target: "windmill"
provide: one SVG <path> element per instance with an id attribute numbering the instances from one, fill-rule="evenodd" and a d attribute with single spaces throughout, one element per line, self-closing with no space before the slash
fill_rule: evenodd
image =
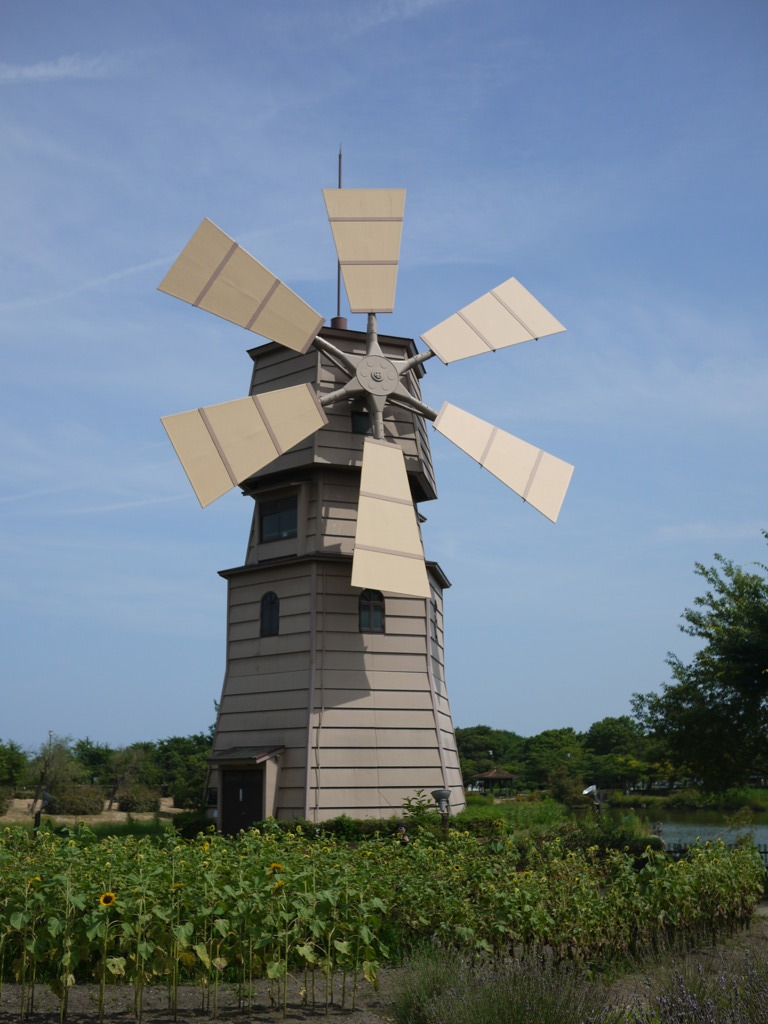
<path id="1" fill-rule="evenodd" d="M 269 340 L 250 352 L 254 367 L 249 397 L 164 417 L 163 424 L 202 507 L 238 485 L 256 504 L 245 565 L 221 573 L 229 583 L 228 656 L 211 763 L 219 826 L 229 833 L 269 814 L 320 821 L 337 815 L 388 817 L 416 790 L 448 789 L 454 812 L 465 804 L 443 671 L 442 592 L 449 583 L 437 564 L 425 560 L 417 502 L 436 497 L 426 421 L 552 521 L 556 521 L 573 470 L 571 465 L 447 402 L 437 412 L 422 401 L 419 384 L 425 362 L 436 356 L 445 364 L 562 331 L 562 325 L 513 277 L 420 335 L 427 351 L 418 351 L 412 340 L 378 335 L 377 315 L 393 311 L 405 199 L 404 189 L 323 189 L 350 312 L 367 316 L 366 332 L 347 330 L 345 318 L 325 319 L 213 223 L 204 219 L 158 288 Z"/>

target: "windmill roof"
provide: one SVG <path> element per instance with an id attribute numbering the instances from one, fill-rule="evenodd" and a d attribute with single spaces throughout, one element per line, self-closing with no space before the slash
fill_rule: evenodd
<path id="1" fill-rule="evenodd" d="M 229 761 L 253 761 L 258 763 L 278 754 L 284 750 L 284 746 L 271 747 L 271 748 L 247 746 L 240 746 L 227 749 L 214 753 L 207 759 L 212 762 Z"/>

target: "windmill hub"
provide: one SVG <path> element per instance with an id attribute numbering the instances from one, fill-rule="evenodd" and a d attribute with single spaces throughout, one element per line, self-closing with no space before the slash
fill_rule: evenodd
<path id="1" fill-rule="evenodd" d="M 357 368 L 356 375 L 359 382 L 365 391 L 374 395 L 385 396 L 390 394 L 397 389 L 399 381 L 399 375 L 394 365 L 386 357 L 375 355 L 369 355 L 362 359 Z"/>

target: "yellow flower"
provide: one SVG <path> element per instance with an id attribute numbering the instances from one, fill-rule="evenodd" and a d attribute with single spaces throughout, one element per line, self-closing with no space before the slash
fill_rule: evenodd
<path id="1" fill-rule="evenodd" d="M 279 888 L 285 884 L 283 880 L 279 879 L 274 883 L 272 892 L 275 893 L 279 890 Z"/>
<path id="2" fill-rule="evenodd" d="M 207 853 L 210 849 L 210 843 L 206 840 L 203 844 L 203 852 Z"/>
<path id="3" fill-rule="evenodd" d="M 99 901 L 100 905 L 106 907 L 110 906 L 114 903 L 115 899 L 115 894 L 109 891 L 104 893 L 100 896 Z"/>
<path id="4" fill-rule="evenodd" d="M 282 864 L 274 862 L 268 866 L 267 871 L 268 874 L 273 874 L 277 872 L 282 872 L 285 870 Z"/>

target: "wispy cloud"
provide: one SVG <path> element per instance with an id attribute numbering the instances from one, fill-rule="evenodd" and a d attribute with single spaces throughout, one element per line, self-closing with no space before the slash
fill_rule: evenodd
<path id="1" fill-rule="evenodd" d="M 354 35 L 359 35 L 389 23 L 406 21 L 419 16 L 429 10 L 453 2 L 453 0 L 378 0 L 378 2 L 359 7 L 357 16 L 349 24 L 349 34 Z"/>
<path id="2" fill-rule="evenodd" d="M 173 502 L 188 501 L 190 495 L 181 492 L 172 496 L 144 499 L 140 499 L 86 507 L 73 508 L 59 513 L 63 515 L 76 516 L 102 514 L 129 509 L 140 508 Z"/>
<path id="3" fill-rule="evenodd" d="M 24 65 L 0 63 L 0 83 L 13 84 L 17 83 L 55 81 L 65 79 L 100 79 L 112 76 L 125 69 L 125 59 L 111 55 L 107 56 L 86 57 L 76 54 L 62 56 L 54 60 Z"/>
<path id="4" fill-rule="evenodd" d="M 173 257 L 166 257 L 130 267 L 80 283 L 69 289 L 54 292 L 44 295 L 38 295 L 0 304 L 0 312 L 7 312 L 32 308 L 65 299 L 83 292 L 96 289 L 124 278 L 139 274 L 150 269 L 169 266 L 172 261 Z"/>

